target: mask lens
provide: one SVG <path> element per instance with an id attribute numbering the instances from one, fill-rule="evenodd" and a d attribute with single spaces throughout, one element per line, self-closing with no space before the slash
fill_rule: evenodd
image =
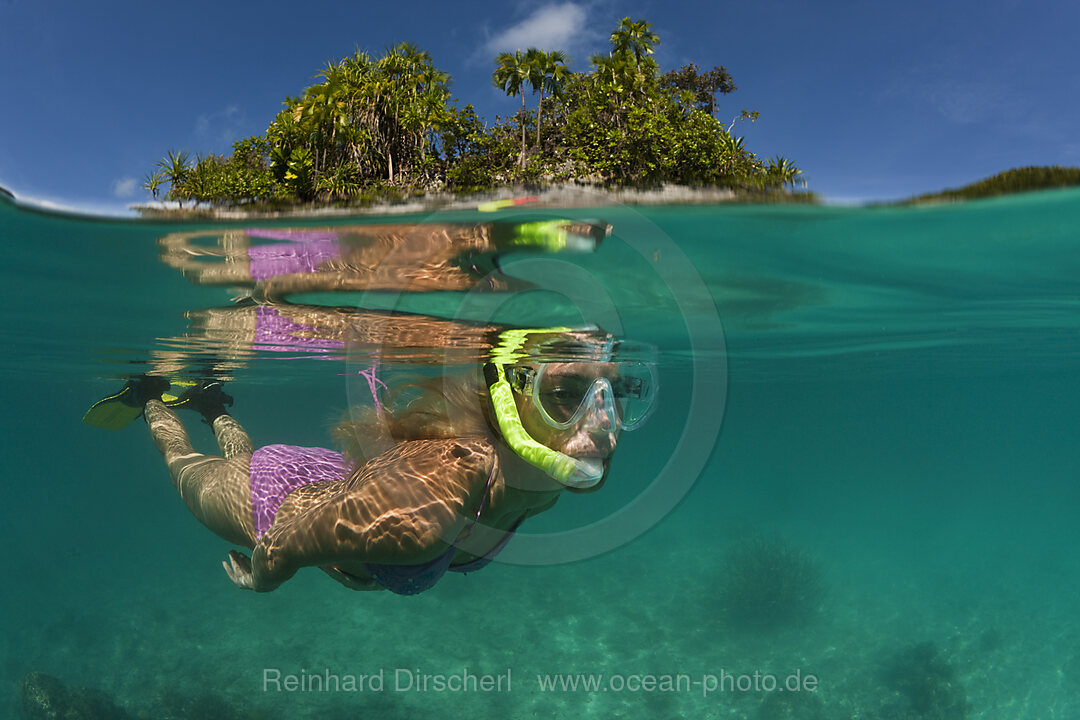
<path id="1" fill-rule="evenodd" d="M 656 384 L 654 370 L 644 363 L 620 363 L 618 375 L 611 381 L 619 413 L 620 423 L 624 429 L 632 429 L 642 423 L 652 411 L 654 403 Z"/>
<path id="2" fill-rule="evenodd" d="M 569 424 L 575 420 L 578 412 L 595 382 L 595 378 L 586 378 L 576 374 L 543 372 L 543 368 L 537 375 L 537 396 L 543 409 L 554 422 L 560 424 Z"/>
<path id="3" fill-rule="evenodd" d="M 543 411 L 556 426 L 567 426 L 579 420 L 586 408 L 585 403 L 593 399 L 597 384 L 602 380 L 590 373 L 546 372 L 547 367 L 543 365 L 536 375 L 536 396 Z M 651 412 L 655 395 L 656 383 L 654 370 L 645 363 L 629 362 L 619 364 L 615 373 L 602 376 L 610 383 L 619 425 L 625 429 L 631 429 L 641 424 Z M 612 396 L 605 392 L 605 401 Z"/>

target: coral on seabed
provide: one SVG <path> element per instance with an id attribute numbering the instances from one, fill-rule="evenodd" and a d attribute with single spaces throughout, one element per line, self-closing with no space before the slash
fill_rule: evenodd
<path id="1" fill-rule="evenodd" d="M 945 653 L 933 642 L 922 642 L 901 650 L 883 663 L 881 678 L 887 688 L 895 693 L 891 699 L 887 697 L 880 716 L 884 720 L 907 720 L 911 718 L 928 718 L 934 720 L 962 720 L 967 717 L 968 707 L 965 691 Z"/>
<path id="2" fill-rule="evenodd" d="M 133 720 L 129 714 L 114 704 L 108 696 L 98 691 L 83 688 L 73 689 L 68 688 L 56 677 L 40 672 L 31 672 L 23 677 L 20 684 L 21 705 L 26 718 L 30 720 Z"/>
<path id="3" fill-rule="evenodd" d="M 823 575 L 816 561 L 804 551 L 778 538 L 757 538 L 741 542 L 729 550 L 720 566 L 723 574 L 720 591 L 720 608 L 729 624 L 755 630 L 773 630 L 811 621 L 819 612 L 825 591 Z"/>

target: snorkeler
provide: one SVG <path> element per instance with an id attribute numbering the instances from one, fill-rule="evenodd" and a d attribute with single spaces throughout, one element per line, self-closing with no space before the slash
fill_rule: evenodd
<path id="1" fill-rule="evenodd" d="M 114 404 L 142 412 L 181 498 L 198 520 L 225 540 L 253 550 L 251 557 L 232 550 L 223 567 L 237 587 L 259 591 L 272 591 L 302 567 L 317 566 L 348 588 L 414 594 L 432 587 L 446 571 L 469 572 L 481 569 L 501 550 L 524 520 L 553 507 L 563 490 L 588 491 L 602 487 L 621 431 L 638 427 L 647 417 L 655 399 L 656 377 L 652 364 L 616 358 L 613 338 L 605 334 L 554 329 L 503 331 L 489 361 L 477 372 L 407 385 L 414 397 L 401 408 L 379 404 L 339 427 L 339 437 L 360 448 L 351 464 L 343 454 L 328 449 L 273 445 L 256 450 L 246 432 L 225 410 L 232 402 L 219 381 L 204 381 L 175 396 L 165 394 L 171 384 L 162 377 L 146 375 L 131 379 L 120 392 L 100 402 L 88 413 L 106 413 Z M 175 408 L 197 410 L 215 433 L 222 457 L 196 453 Z M 549 362 L 552 347 L 572 362 Z"/>

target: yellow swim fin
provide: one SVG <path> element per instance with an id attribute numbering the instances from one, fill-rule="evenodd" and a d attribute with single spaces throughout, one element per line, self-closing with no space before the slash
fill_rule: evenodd
<path id="1" fill-rule="evenodd" d="M 142 414 L 142 406 L 125 403 L 133 401 L 134 391 L 130 386 L 126 386 L 119 392 L 102 399 L 92 405 L 83 416 L 83 423 L 108 430 L 120 430 L 128 425 Z"/>
<path id="2" fill-rule="evenodd" d="M 84 415 L 82 420 L 85 424 L 109 430 L 121 430 L 142 415 L 144 405 L 147 399 L 158 396 L 172 384 L 164 377 L 145 375 L 129 380 L 121 390 L 102 399 L 93 404 Z M 167 395 L 162 395 L 163 399 L 172 397 Z"/>

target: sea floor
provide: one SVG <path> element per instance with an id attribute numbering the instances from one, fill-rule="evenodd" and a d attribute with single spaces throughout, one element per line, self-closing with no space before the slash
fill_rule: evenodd
<path id="1" fill-rule="evenodd" d="M 94 588 L 58 599 L 36 624 L 8 628 L 2 636 L 4 686 L 13 690 L 21 673 L 43 670 L 71 685 L 99 688 L 136 717 L 176 718 L 196 707 L 221 717 L 255 718 L 458 717 L 464 714 L 501 717 L 910 718 L 1044 718 L 1076 716 L 1080 686 L 1080 626 L 1071 601 L 1052 577 L 1013 566 L 992 579 L 985 571 L 949 573 L 943 563 L 918 567 L 895 555 L 867 563 L 864 549 L 844 555 L 823 536 L 816 539 L 828 593 L 818 616 L 794 625 L 753 632 L 726 623 L 717 599 L 721 578 L 715 553 L 696 553 L 685 540 L 695 518 L 673 519 L 632 545 L 586 563 L 550 568 L 494 566 L 477 575 L 447 577 L 435 590 L 409 599 L 385 593 L 353 594 L 310 569 L 273 594 L 258 597 L 232 588 L 204 542 L 155 583 L 142 577 L 106 596 Z M 433 676 L 508 676 L 502 692 L 437 690 Z M 539 675 L 598 676 L 598 690 L 544 691 Z M 816 678 L 815 690 L 767 692 L 768 678 L 749 686 L 754 673 L 774 675 L 781 685 L 796 673 Z M 357 689 L 319 689 L 313 676 L 361 677 Z M 278 689 L 276 678 L 294 674 L 303 689 Z M 651 692 L 640 684 L 650 675 L 658 685 Z M 716 536 L 715 530 L 702 526 L 696 537 Z M 381 690 L 373 688 L 371 676 L 383 675 Z M 662 689 L 666 677 L 676 686 Z"/>

